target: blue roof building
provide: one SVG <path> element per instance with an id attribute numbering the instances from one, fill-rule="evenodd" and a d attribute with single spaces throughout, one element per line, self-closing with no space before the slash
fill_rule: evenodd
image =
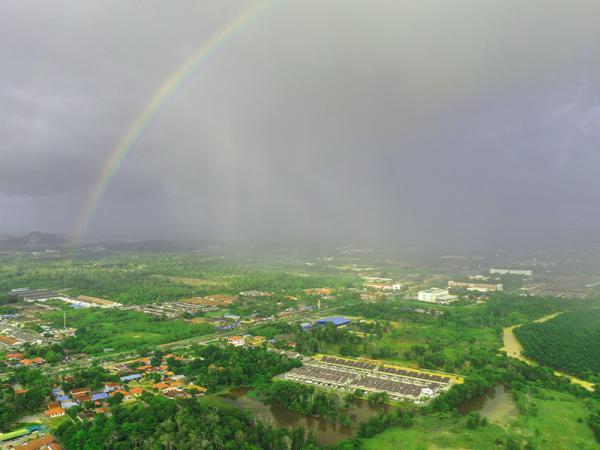
<path id="1" fill-rule="evenodd" d="M 142 378 L 142 375 L 140 374 L 131 374 L 133 375 L 129 375 L 121 377 L 120 378 L 121 381 L 129 381 L 136 380 Z"/>
<path id="2" fill-rule="evenodd" d="M 53 388 L 51 392 L 53 397 L 62 396 L 66 395 L 65 394 L 64 391 L 60 388 Z"/>
<path id="3" fill-rule="evenodd" d="M 55 398 L 56 401 L 60 402 L 72 400 L 67 396 L 65 395 L 56 395 Z"/>
<path id="4" fill-rule="evenodd" d="M 320 319 L 315 322 L 320 325 L 324 325 L 330 323 L 337 327 L 348 324 L 352 321 L 351 320 L 343 317 L 329 317 L 321 319 Z"/>
<path id="5" fill-rule="evenodd" d="M 311 323 L 307 322 L 300 324 L 300 325 L 303 331 L 307 331 L 314 327 L 313 326 Z"/>
<path id="6" fill-rule="evenodd" d="M 107 393 L 103 392 L 100 393 L 92 394 L 91 399 L 92 401 L 96 401 L 106 399 L 110 398 L 109 397 L 109 395 Z"/>
<path id="7" fill-rule="evenodd" d="M 61 402 L 61 407 L 64 409 L 68 409 L 70 408 L 78 405 L 78 403 L 70 400 L 66 401 Z"/>

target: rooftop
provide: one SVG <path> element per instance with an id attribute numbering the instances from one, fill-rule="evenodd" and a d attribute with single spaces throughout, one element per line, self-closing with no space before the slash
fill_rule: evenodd
<path id="1" fill-rule="evenodd" d="M 339 326 L 347 324 L 351 322 L 351 320 L 343 317 L 328 317 L 326 318 L 320 319 L 316 321 L 316 323 L 321 325 L 329 323 L 331 323 L 336 326 Z"/>

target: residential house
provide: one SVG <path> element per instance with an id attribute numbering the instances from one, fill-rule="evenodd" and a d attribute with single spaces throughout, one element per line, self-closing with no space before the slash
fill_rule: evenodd
<path id="1" fill-rule="evenodd" d="M 244 345 L 245 341 L 244 337 L 242 336 L 235 335 L 233 336 L 228 337 L 228 342 L 229 344 L 234 346 L 235 347 L 240 347 Z"/>
<path id="2" fill-rule="evenodd" d="M 55 408 L 46 410 L 44 413 L 46 416 L 51 418 L 60 417 L 65 415 L 65 411 L 63 408 L 59 407 L 60 408 Z"/>

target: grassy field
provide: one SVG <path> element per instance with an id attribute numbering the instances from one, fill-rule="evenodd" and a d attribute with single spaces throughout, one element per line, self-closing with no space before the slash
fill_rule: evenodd
<path id="1" fill-rule="evenodd" d="M 583 401 L 567 394 L 551 392 L 549 399 L 535 401 L 538 407 L 538 416 L 526 416 L 520 415 L 514 423 L 513 428 L 524 435 L 532 432 L 535 436 L 537 430 L 540 436 L 536 439 L 537 447 L 551 449 L 566 449 L 570 448 L 583 449 L 598 449 L 600 445 L 595 441 L 592 431 L 585 423 L 589 413 Z"/>
<path id="2" fill-rule="evenodd" d="M 178 283 L 200 288 L 205 287 L 209 287 L 228 288 L 230 284 L 228 281 L 222 278 L 197 278 L 181 277 L 171 276 L 153 275 L 154 278 L 166 280 L 173 283 Z"/>
<path id="3" fill-rule="evenodd" d="M 440 327 L 434 324 L 426 324 L 403 321 L 393 323 L 393 328 L 390 333 L 386 333 L 381 340 L 381 345 L 390 347 L 397 353 L 396 357 L 388 359 L 392 362 L 415 365 L 416 361 L 410 356 L 406 357 L 405 353 L 410 351 L 413 346 L 417 345 L 428 346 L 434 349 L 438 348 L 447 359 L 455 359 L 461 355 L 469 352 L 473 346 L 482 349 L 496 349 L 500 344 L 500 340 L 492 328 L 472 328 Z"/>
<path id="4" fill-rule="evenodd" d="M 103 353 L 103 348 L 111 348 L 115 351 L 122 351 L 160 344 L 204 335 L 214 331 L 214 327 L 207 324 L 192 324 L 182 320 L 168 321 L 137 312 L 132 311 L 114 310 L 85 309 L 67 311 L 67 322 L 78 329 L 77 336 L 66 341 L 66 345 L 89 354 L 96 354 Z M 62 324 L 62 311 L 46 315 L 58 326 Z"/>
<path id="5" fill-rule="evenodd" d="M 538 412 L 536 416 L 519 415 L 505 427 L 495 424 L 491 424 L 472 430 L 466 427 L 464 417 L 445 415 L 418 417 L 413 427 L 408 429 L 396 428 L 390 429 L 373 438 L 364 440 L 363 450 L 389 450 L 401 448 L 405 450 L 464 449 L 475 449 L 479 450 L 504 448 L 509 438 L 517 439 L 523 445 L 531 440 L 536 449 L 555 450 L 575 449 L 579 450 L 598 449 L 598 444 L 585 421 L 588 414 L 585 402 L 565 393 L 550 392 L 545 394 L 545 399 L 535 398 L 535 402 L 538 407 Z"/>
<path id="6" fill-rule="evenodd" d="M 445 448 L 482 449 L 498 449 L 497 441 L 504 441 L 507 437 L 504 428 L 492 424 L 476 430 L 470 430 L 465 427 L 463 418 L 458 418 L 439 416 L 420 417 L 413 427 L 408 429 L 396 428 L 391 429 L 373 438 L 364 441 L 363 450 L 394 450 L 398 449 L 409 450 L 425 450 Z"/>

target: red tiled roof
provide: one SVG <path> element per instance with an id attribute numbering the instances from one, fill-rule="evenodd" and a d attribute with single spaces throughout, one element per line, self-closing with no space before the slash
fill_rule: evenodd
<path id="1" fill-rule="evenodd" d="M 56 441 L 53 435 L 45 435 L 45 436 L 32 440 L 22 445 L 14 446 L 15 450 L 40 450 L 45 449 L 56 450 L 60 450 L 63 448 Z"/>

